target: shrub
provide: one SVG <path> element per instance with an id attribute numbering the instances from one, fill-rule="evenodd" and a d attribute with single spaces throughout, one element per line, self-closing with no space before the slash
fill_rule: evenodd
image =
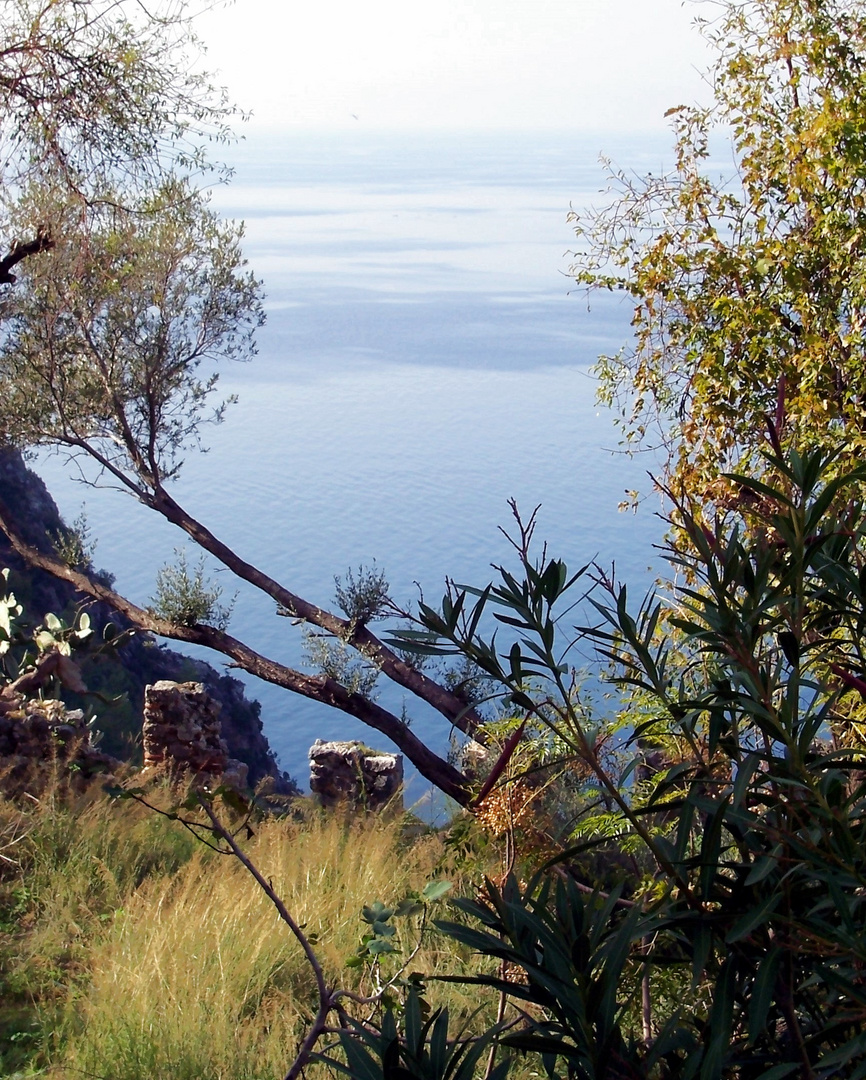
<path id="1" fill-rule="evenodd" d="M 404 634 L 404 644 L 431 652 L 466 654 L 504 688 L 507 701 L 553 731 L 591 776 L 609 805 L 596 830 L 585 820 L 579 842 L 559 859 L 560 882 L 539 873 L 526 887 L 489 885 L 485 897 L 458 903 L 470 924 L 442 923 L 448 934 L 503 963 L 502 974 L 475 980 L 519 1002 L 526 1028 L 503 1043 L 539 1053 L 550 1077 L 850 1077 L 866 1075 L 866 776 L 862 728 L 866 693 L 866 521 L 862 496 L 866 467 L 838 471 L 838 453 L 783 451 L 774 427 L 761 481 L 731 474 L 736 497 L 710 521 L 687 501 L 673 501 L 677 530 L 668 555 L 682 583 L 629 614 L 627 591 L 586 567 L 573 577 L 557 559 L 533 560 L 525 532 L 517 543 L 521 573 L 500 569 L 500 581 L 484 590 L 452 589 L 438 612 L 423 608 L 424 629 Z M 576 633 L 560 644 L 574 585 L 592 576 L 608 599 L 592 598 L 595 623 L 578 628 L 577 638 L 595 643 L 626 694 L 632 717 L 627 768 L 613 774 L 597 751 L 597 729 L 575 704 L 569 655 Z M 631 872 L 607 895 L 581 876 L 579 857 L 610 840 L 612 819 L 619 823 L 613 839 L 634 853 Z M 516 635 L 507 650 L 478 632 L 488 609 Z M 517 981 L 504 974 L 513 967 L 524 972 Z"/>

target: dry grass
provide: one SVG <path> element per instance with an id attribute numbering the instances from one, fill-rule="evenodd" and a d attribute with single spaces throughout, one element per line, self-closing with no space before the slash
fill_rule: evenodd
<path id="1" fill-rule="evenodd" d="M 40 799 L 24 798 L 11 802 L 0 800 L 0 892 L 0 1070 L 4 1073 L 25 1061 L 44 1061 L 51 1034 L 69 1001 L 89 979 L 93 947 L 109 930 L 126 900 L 144 881 L 175 873 L 195 853 L 196 843 L 163 820 L 136 807 L 119 807 L 101 797 L 60 798 L 49 790 Z"/>
<path id="2" fill-rule="evenodd" d="M 7 874 L 3 899 L 7 924 L 0 951 L 5 986 L 34 1024 L 2 1065 L 38 1064 L 56 1078 L 105 1077 L 114 1080 L 242 1080 L 283 1075 L 316 999 L 313 980 L 300 951 L 268 901 L 240 864 L 197 845 L 182 829 L 134 805 L 99 801 L 74 807 L 1 808 L 0 835 L 19 837 L 13 850 L 21 852 L 19 873 Z M 369 988 L 369 975 L 344 968 L 345 959 L 356 951 L 363 930 L 360 909 L 378 898 L 389 905 L 437 877 L 451 877 L 440 837 L 425 834 L 407 841 L 398 822 L 366 817 L 348 824 L 334 816 L 309 813 L 303 821 L 272 819 L 262 822 L 245 848 L 296 916 L 317 939 L 317 951 L 333 984 Z M 466 960 L 449 940 L 433 933 L 425 938 L 411 970 L 444 973 L 465 969 Z M 456 1012 L 469 1012 L 477 1003 L 458 988 L 448 987 L 446 1000 Z M 403 923 L 406 952 L 417 942 L 418 925 Z M 430 1000 L 445 1002 L 446 988 L 431 983 Z M 22 1030 L 22 1019 L 13 1009 L 6 1021 Z M 397 961 L 389 958 L 384 974 L 396 970 Z"/>

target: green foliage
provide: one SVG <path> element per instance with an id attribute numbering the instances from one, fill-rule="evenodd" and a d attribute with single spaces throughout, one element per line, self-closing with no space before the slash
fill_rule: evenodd
<path id="1" fill-rule="evenodd" d="M 5 312 L 5 332 L 0 355 L 0 381 L 9 404 L 3 415 L 4 438 L 17 446 L 62 445 L 74 453 L 86 452 L 117 478 L 126 473 L 147 486 L 177 475 L 185 448 L 196 444 L 201 424 L 221 418 L 227 402 L 212 404 L 217 373 L 201 371 L 218 360 L 247 359 L 253 352 L 253 334 L 263 320 L 258 281 L 245 270 L 240 245 L 242 227 L 220 221 L 207 205 L 207 198 L 182 179 L 166 175 L 156 190 L 110 192 L 110 198 L 84 208 L 70 202 L 66 189 L 32 188 L 18 201 L 18 227 L 26 231 L 36 221 L 50 220 L 55 241 L 51 253 L 23 263 L 13 302 Z"/>
<path id="2" fill-rule="evenodd" d="M 145 664 L 137 666 L 137 683 L 117 660 L 117 650 L 130 642 L 133 633 L 107 622 L 100 633 L 95 632 L 89 612 L 74 607 L 59 616 L 49 612 L 40 623 L 32 621 L 20 600 L 19 579 L 15 592 L 0 593 L 0 687 L 34 671 L 38 664 L 53 652 L 74 660 L 74 664 L 58 663 L 53 673 L 27 691 L 28 695 L 61 698 L 70 709 L 81 709 L 90 715 L 91 741 L 108 754 L 127 761 L 136 754 L 135 737 L 140 738 L 142 712 L 131 705 L 130 696 L 139 696 L 149 673 Z M 8 589 L 9 571 L 3 569 L 0 578 Z M 94 714 L 94 701 L 99 701 L 98 718 Z"/>
<path id="3" fill-rule="evenodd" d="M 732 473 L 727 479 L 742 496 L 736 508 L 707 526 L 700 508 L 681 500 L 674 507 L 683 533 L 669 552 L 682 584 L 665 597 L 648 599 L 633 617 L 625 589 L 595 574 L 609 599 L 590 599 L 599 621 L 578 629 L 578 639 L 593 642 L 637 707 L 628 738 L 631 763 L 612 774 L 598 751 L 597 731 L 572 704 L 570 654 L 576 635 L 561 624 L 573 607 L 568 589 L 580 580 L 555 559 L 532 562 L 525 531 L 518 545 L 522 575 L 501 569 L 498 584 L 446 595 L 441 612 L 422 608 L 423 629 L 411 632 L 406 644 L 432 652 L 465 652 L 505 689 L 510 701 L 551 728 L 592 776 L 609 803 L 602 828 L 593 834 L 591 818 L 564 860 L 580 883 L 582 856 L 610 838 L 612 821 L 635 855 L 631 873 L 605 898 L 589 880 L 585 905 L 571 884 L 551 889 L 539 877 L 525 890 L 488 888 L 488 902 L 459 905 L 488 929 L 446 927 L 483 954 L 520 965 L 527 977 L 523 990 L 486 977 L 482 981 L 544 1010 L 526 1013 L 529 1031 L 514 1044 L 544 1052 L 552 1077 L 562 1065 L 581 1077 L 866 1076 L 865 998 L 860 971 L 866 958 L 866 778 L 859 716 L 866 697 L 866 512 L 861 498 L 866 468 L 839 470 L 839 453 L 783 452 L 774 428 L 775 449 L 763 452 L 763 481 Z M 505 649 L 481 633 L 487 609 L 516 636 Z M 637 779 L 654 755 L 650 781 Z"/>
<path id="4" fill-rule="evenodd" d="M 0 657 L 4 657 L 4 667 L 6 663 L 5 659 L 11 648 L 14 641 L 20 637 L 20 631 L 18 627 L 18 621 L 23 612 L 23 608 L 17 601 L 14 594 L 10 592 L 4 596 L 0 597 Z M 8 584 L 9 568 L 0 571 L 4 584 Z"/>
<path id="5" fill-rule="evenodd" d="M 134 467 L 156 480 L 163 457 L 166 475 L 176 472 L 179 446 L 195 436 L 214 379 L 194 374 L 204 359 L 250 355 L 250 335 L 262 318 L 257 282 L 242 270 L 238 227 L 219 223 L 188 177 L 208 166 L 197 140 L 227 137 L 226 120 L 232 110 L 193 62 L 198 48 L 184 3 L 158 16 L 131 2 L 8 0 L 0 33 L 0 140 L 4 148 L 0 197 L 0 232 L 25 239 L 7 242 L 16 272 L 3 282 L 16 288 L 4 291 L 0 384 L 5 399 L 3 437 L 19 447 L 63 443 L 72 453 L 94 450 L 101 468 Z"/>
<path id="6" fill-rule="evenodd" d="M 55 534 L 53 538 L 55 550 L 64 563 L 73 568 L 83 568 L 88 571 L 93 571 L 93 558 L 96 546 L 96 541 L 93 537 L 83 506 L 81 511 L 71 525 L 64 528 Z"/>
<path id="7" fill-rule="evenodd" d="M 358 968 L 372 963 L 377 969 L 382 957 L 387 954 L 398 955 L 405 953 L 406 946 L 398 932 L 397 927 L 392 920 L 414 920 L 415 951 L 423 938 L 426 929 L 429 906 L 444 897 L 452 889 L 452 883 L 444 880 L 435 880 L 427 883 L 420 892 L 414 891 L 397 903 L 395 907 L 388 907 L 378 900 L 362 907 L 361 918 L 368 928 L 363 932 L 360 944 L 354 954 L 347 959 L 346 966 L 350 968 Z"/>
<path id="8" fill-rule="evenodd" d="M 465 1038 L 465 1028 L 449 1038 L 449 1010 L 445 1008 L 436 1011 L 424 1018 L 423 1000 L 417 987 L 412 985 L 409 990 L 400 1028 L 393 1009 L 386 1009 L 380 1027 L 352 1020 L 348 1029 L 339 1032 L 340 1045 L 345 1056 L 345 1062 L 328 1055 L 316 1055 L 317 1059 L 355 1080 L 473 1080 L 483 1056 L 499 1033 L 497 1028 L 491 1028 L 481 1037 Z M 489 1072 L 487 1080 L 505 1080 L 511 1061 L 506 1059 Z"/>
<path id="9" fill-rule="evenodd" d="M 134 182 L 146 182 L 159 167 L 154 153 L 180 153 L 180 163 L 203 165 L 194 140 L 201 137 L 226 138 L 225 123 L 232 110 L 195 63 L 199 47 L 190 30 L 187 5 L 178 3 L 165 13 L 150 15 L 143 6 L 104 0 L 52 0 L 6 0 L 0 42 L 0 135 L 3 141 L 3 187 L 7 195 L 28 179 L 61 173 L 69 186 L 92 197 L 120 175 Z"/>
<path id="10" fill-rule="evenodd" d="M 220 359 L 246 359 L 254 353 L 253 334 L 263 320 L 259 283 L 246 270 L 240 247 L 241 226 L 220 221 L 192 180 L 210 167 L 202 146 L 229 137 L 226 123 L 233 111 L 195 61 L 199 49 L 184 2 L 156 14 L 133 2 L 104 0 L 8 0 L 0 33 L 0 142 L 4 149 L 0 191 L 0 232 L 25 239 L 7 241 L 15 274 L 4 278 L 3 341 L 0 351 L 0 380 L 5 402 L 2 436 L 15 446 L 61 445 L 74 455 L 89 455 L 101 471 L 150 487 L 178 473 L 183 449 L 197 443 L 201 423 L 221 417 L 224 404 L 210 402 L 217 375 L 200 369 Z"/>
<path id="11" fill-rule="evenodd" d="M 350 568 L 344 578 L 335 575 L 335 601 L 353 626 L 363 626 L 372 621 L 383 616 L 389 605 L 389 585 L 384 572 L 374 564 L 372 567 L 359 566 L 356 575 Z"/>
<path id="12" fill-rule="evenodd" d="M 488 881 L 488 901 L 458 900 L 455 906 L 484 928 L 441 919 L 436 924 L 449 935 L 481 954 L 501 960 L 504 972 L 523 970 L 525 981 L 506 980 L 502 974 L 476 977 L 475 984 L 495 989 L 520 1002 L 531 1019 L 525 1031 L 504 1037 L 505 1046 L 540 1055 L 549 1068 L 560 1058 L 571 1077 L 630 1076 L 643 1056 L 637 1040 L 623 1031 L 631 999 L 640 992 L 641 967 L 633 961 L 632 946 L 638 919 L 648 931 L 647 920 L 637 907 L 622 908 L 618 892 L 603 899 L 597 894 L 583 896 L 570 879 L 534 883 L 523 895 L 514 878 L 509 878 L 501 891 Z M 648 1076 L 654 1060 L 665 1054 L 665 1042 L 657 1040 L 652 1055 L 642 1062 Z"/>
<path id="13" fill-rule="evenodd" d="M 83 610 L 78 616 L 73 626 L 68 626 L 58 617 L 50 613 L 45 616 L 43 627 L 37 631 L 34 637 L 34 641 L 41 654 L 55 650 L 66 656 L 71 655 L 74 643 L 86 640 L 92 633 L 89 614 Z"/>
<path id="14" fill-rule="evenodd" d="M 335 602 L 349 621 L 348 633 L 342 638 L 318 629 L 308 628 L 304 631 L 303 649 L 306 660 L 319 673 L 345 686 L 349 692 L 373 700 L 381 671 L 362 648 L 351 642 L 352 634 L 365 628 L 368 623 L 382 617 L 389 605 L 388 591 L 389 587 L 384 572 L 375 566 L 370 567 L 359 566 L 356 574 L 349 568 L 345 577 L 335 576 Z M 291 615 L 287 610 L 278 609 L 278 614 Z"/>
<path id="15" fill-rule="evenodd" d="M 0 597 L 0 680 L 10 682 L 19 676 L 34 669 L 41 658 L 52 652 L 68 657 L 91 638 L 92 632 L 90 617 L 86 611 L 78 611 L 70 624 L 52 613 L 46 613 L 42 625 L 30 626 L 23 617 L 23 608 L 12 592 Z M 0 573 L 3 582 L 8 583 L 9 569 L 3 569 Z"/>
<path id="16" fill-rule="evenodd" d="M 166 565 L 157 572 L 156 594 L 151 600 L 153 612 L 162 619 L 185 626 L 200 624 L 210 624 L 222 630 L 226 628 L 230 619 L 234 601 L 221 605 L 222 588 L 207 579 L 205 569 L 205 560 L 203 554 L 193 568 L 189 567 L 184 549 L 175 549 L 176 561 L 174 565 Z"/>
<path id="17" fill-rule="evenodd" d="M 742 459 L 741 468 L 759 468 L 765 414 L 773 410 L 778 385 L 785 386 L 787 434 L 800 448 L 846 444 L 849 461 L 862 455 L 866 284 L 866 10 L 860 0 L 725 0 L 699 25 L 717 55 L 707 80 L 715 99 L 708 108 L 682 106 L 670 110 L 675 138 L 675 164 L 670 173 L 641 178 L 613 169 L 610 178 L 616 196 L 608 207 L 574 218 L 578 239 L 573 277 L 591 289 L 624 290 L 634 301 L 634 344 L 598 363 L 602 400 L 620 405 L 626 440 L 635 445 L 665 445 L 676 483 L 706 499 L 728 494 L 718 474 Z"/>
<path id="18" fill-rule="evenodd" d="M 317 630 L 306 629 L 303 636 L 303 650 L 306 659 L 317 672 L 343 685 L 349 692 L 373 700 L 380 673 L 372 662 L 342 639 Z"/>

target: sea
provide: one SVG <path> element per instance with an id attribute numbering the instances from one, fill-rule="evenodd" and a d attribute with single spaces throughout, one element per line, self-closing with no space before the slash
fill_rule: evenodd
<path id="1" fill-rule="evenodd" d="M 360 129 L 340 133 L 260 132 L 222 152 L 235 171 L 231 184 L 213 189 L 213 207 L 246 223 L 245 250 L 251 268 L 265 285 L 267 317 L 254 359 L 221 371 L 219 392 L 238 396 L 222 424 L 202 430 L 203 452 L 191 450 L 172 494 L 234 550 L 304 597 L 323 606 L 334 606 L 335 578 L 373 566 L 386 575 L 392 597 L 400 606 L 440 601 L 446 579 L 483 587 L 496 574 L 493 565 L 513 566 L 511 499 L 526 517 L 538 507 L 536 541 L 575 568 L 592 560 L 614 570 L 637 603 L 663 566 L 656 549 L 664 531 L 658 499 L 650 493 L 634 513 L 617 509 L 628 490 L 651 492 L 652 455 L 628 456 L 610 412 L 597 403 L 593 366 L 600 353 L 615 353 L 629 341 L 632 304 L 621 294 L 586 295 L 569 276 L 575 237 L 567 216 L 610 201 L 602 153 L 631 175 L 658 172 L 670 157 L 665 138 L 544 133 L 368 133 Z M 87 486 L 63 458 L 43 455 L 37 466 L 68 521 L 84 510 L 97 545 L 95 561 L 115 574 L 117 588 L 141 605 L 154 596 L 156 571 L 184 547 L 192 564 L 197 556 L 176 530 L 117 490 Z M 387 750 L 387 741 L 350 717 L 234 671 L 261 703 L 265 732 L 282 766 L 304 786 L 308 776 L 307 752 L 314 739 L 360 739 Z M 294 666 L 305 665 L 301 629 L 276 614 L 273 603 L 211 565 L 212 577 L 235 602 L 230 631 L 264 654 Z M 378 689 L 380 703 L 409 719 L 415 733 L 444 754 L 452 738 L 447 721 L 385 684 Z M 424 784 L 411 784 L 412 799 L 424 800 Z M 592 655 L 576 651 L 575 663 L 592 665 Z"/>

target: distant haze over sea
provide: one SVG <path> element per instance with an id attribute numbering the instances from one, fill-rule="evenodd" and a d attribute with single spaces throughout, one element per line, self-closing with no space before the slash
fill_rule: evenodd
<path id="1" fill-rule="evenodd" d="M 332 607 L 335 576 L 373 561 L 386 572 L 394 599 L 409 606 L 419 593 L 438 603 L 445 578 L 481 585 L 491 578 L 490 562 L 509 560 L 509 547 L 496 527 L 509 525 L 508 498 L 515 498 L 525 514 L 541 503 L 537 536 L 575 568 L 593 558 L 611 564 L 639 596 L 652 582 L 653 543 L 661 537 L 657 498 L 651 496 L 636 515 L 616 510 L 626 489 L 647 488 L 652 460 L 622 456 L 611 417 L 597 406 L 589 369 L 600 352 L 617 350 L 629 337 L 631 304 L 616 296 L 584 297 L 566 275 L 573 236 L 567 213 L 604 200 L 600 150 L 640 172 L 660 171 L 668 140 L 612 146 L 594 135 L 365 136 L 361 133 L 254 140 L 229 149 L 236 179 L 213 193 L 217 209 L 247 222 L 246 250 L 251 267 L 266 283 L 268 319 L 253 362 L 224 370 L 219 387 L 240 397 L 222 425 L 205 431 L 206 455 L 191 452 L 174 495 L 239 553 L 309 600 Z M 184 538 L 129 498 L 72 484 L 61 459 L 47 458 L 38 466 L 68 521 L 77 515 L 83 501 L 98 544 L 95 561 L 115 573 L 119 590 L 145 605 L 153 593 L 155 573 Z M 362 738 L 378 746 L 386 742 L 352 718 L 248 679 L 262 705 L 265 729 L 284 767 L 306 784 L 308 746 L 317 738 Z M 302 662 L 298 629 L 245 587 L 240 589 L 230 631 L 266 655 L 296 665 Z M 406 699 L 414 731 L 441 749 L 448 743 L 447 723 Z M 382 683 L 381 702 L 399 713 L 405 696 Z M 237 585 L 217 572 L 230 597 Z"/>

